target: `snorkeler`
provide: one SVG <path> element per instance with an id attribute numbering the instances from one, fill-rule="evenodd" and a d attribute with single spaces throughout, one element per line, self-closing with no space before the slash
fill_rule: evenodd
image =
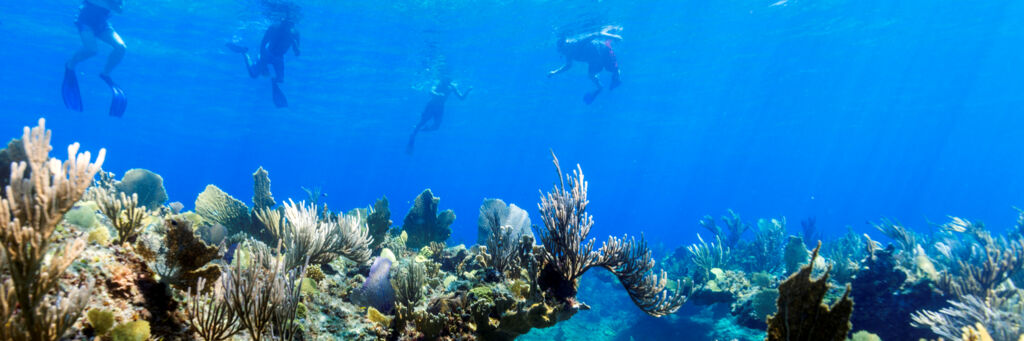
<path id="1" fill-rule="evenodd" d="M 267 28 L 260 45 L 260 52 L 255 63 L 248 53 L 248 49 L 233 42 L 227 44 L 228 49 L 243 54 L 249 75 L 253 78 L 269 74 L 267 66 L 273 66 L 275 74 L 272 79 L 273 99 L 276 107 L 281 108 L 288 106 L 287 100 L 278 84 L 284 81 L 284 56 L 290 48 L 296 57 L 301 55 L 299 47 L 300 37 L 299 33 L 296 29 L 294 20 L 287 16 L 279 22 L 271 25 Z"/>
<path id="2" fill-rule="evenodd" d="M 588 74 L 597 89 L 584 95 L 584 102 L 590 105 L 603 88 L 598 76 L 599 71 L 606 70 L 612 74 L 612 81 L 608 90 L 613 90 L 621 84 L 619 67 L 611 44 L 611 40 L 620 41 L 622 37 L 611 32 L 621 30 L 621 26 L 605 26 L 600 32 L 584 34 L 573 37 L 564 37 L 559 39 L 557 43 L 558 52 L 564 55 L 566 60 L 564 65 L 548 74 L 549 78 L 570 69 L 574 60 L 585 62 L 589 64 Z"/>
<path id="3" fill-rule="evenodd" d="M 407 146 L 406 153 L 410 155 L 413 151 L 415 138 L 418 132 L 423 131 L 432 131 L 437 130 L 442 122 L 444 111 L 445 103 L 450 94 L 454 93 L 460 100 L 464 100 L 472 90 L 472 86 L 464 92 L 460 92 L 452 82 L 450 77 L 444 76 L 439 82 L 431 91 L 431 98 L 424 109 L 421 115 L 421 119 L 410 136 Z M 432 120 L 433 122 L 428 128 L 427 123 Z"/>
<path id="4" fill-rule="evenodd" d="M 114 48 L 108 57 L 106 65 L 99 76 L 111 89 L 113 93 L 113 97 L 109 111 L 110 116 L 120 117 L 125 113 L 127 102 L 124 91 L 111 79 L 110 75 L 113 70 L 122 60 L 126 51 L 126 46 L 124 42 L 108 21 L 111 12 L 123 13 L 124 0 L 84 0 L 75 23 L 81 38 L 82 46 L 65 65 L 65 74 L 62 89 L 62 94 L 65 105 L 70 110 L 79 111 L 83 110 L 80 91 L 75 70 L 77 64 L 94 56 L 97 52 L 97 40 L 103 41 Z"/>

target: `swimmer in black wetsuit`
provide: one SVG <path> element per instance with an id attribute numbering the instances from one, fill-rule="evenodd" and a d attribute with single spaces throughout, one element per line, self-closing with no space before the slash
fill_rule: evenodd
<path id="1" fill-rule="evenodd" d="M 126 44 L 108 21 L 111 12 L 123 13 L 124 0 L 84 0 L 75 23 L 83 45 L 65 65 L 65 77 L 63 93 L 66 106 L 71 110 L 82 111 L 82 105 L 76 76 L 74 70 L 77 64 L 92 57 L 97 54 L 97 39 L 113 47 L 106 64 L 99 76 L 113 89 L 114 97 L 110 110 L 110 115 L 117 116 L 123 114 L 126 104 L 124 93 L 111 79 L 110 75 L 113 70 L 122 60 L 126 51 Z"/>
<path id="2" fill-rule="evenodd" d="M 606 26 L 599 32 L 570 37 L 560 38 L 557 44 L 558 51 L 565 56 L 565 64 L 561 67 L 548 73 L 548 78 L 571 69 L 574 60 L 589 63 L 588 74 L 597 89 L 584 95 L 584 101 L 588 104 L 592 103 L 598 94 L 602 91 L 603 87 L 598 77 L 599 71 L 606 70 L 612 74 L 612 82 L 609 89 L 613 90 L 621 84 L 619 67 L 611 44 L 612 40 L 621 41 L 622 37 L 611 32 L 621 30 L 621 26 Z"/>
<path id="3" fill-rule="evenodd" d="M 421 115 L 421 119 L 410 136 L 407 146 L 406 153 L 411 154 L 414 148 L 414 143 L 417 133 L 421 131 L 432 131 L 437 130 L 442 122 L 445 104 L 450 94 L 454 93 L 460 100 L 464 100 L 472 90 L 472 88 L 467 89 L 465 93 L 460 92 L 457 87 L 453 84 L 451 77 L 442 77 L 438 84 L 431 90 L 431 98 L 424 109 Z M 431 121 L 434 121 L 428 128 L 427 123 Z"/>
<path id="4" fill-rule="evenodd" d="M 255 63 L 248 53 L 248 49 L 232 42 L 227 44 L 228 48 L 235 52 L 242 53 L 245 58 L 246 67 L 250 77 L 257 78 L 262 75 L 269 75 L 268 65 L 274 67 L 274 76 L 272 80 L 274 102 L 277 107 L 287 107 L 287 102 L 277 83 L 284 82 L 284 56 L 290 48 L 296 56 L 300 56 L 300 36 L 292 19 L 287 17 L 281 21 L 271 25 L 266 30 L 260 45 L 260 51 Z"/>

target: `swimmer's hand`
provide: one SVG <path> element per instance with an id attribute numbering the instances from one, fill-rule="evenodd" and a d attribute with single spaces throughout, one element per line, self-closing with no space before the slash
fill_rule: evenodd
<path id="1" fill-rule="evenodd" d="M 547 78 L 550 78 L 557 74 L 560 71 L 558 70 L 552 70 L 554 71 L 550 71 L 547 75 Z"/>

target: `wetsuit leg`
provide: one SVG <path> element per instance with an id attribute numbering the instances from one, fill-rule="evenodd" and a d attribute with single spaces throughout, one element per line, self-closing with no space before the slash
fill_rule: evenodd
<path id="1" fill-rule="evenodd" d="M 610 40 L 603 43 L 607 48 L 604 55 L 605 61 L 604 69 L 612 74 L 612 81 L 609 88 L 611 91 L 621 85 L 620 75 L 620 71 L 614 51 L 611 46 L 611 42 Z"/>
<path id="2" fill-rule="evenodd" d="M 97 37 L 114 48 L 109 56 L 105 67 L 101 75 L 109 76 L 112 71 L 122 60 L 126 52 L 126 46 L 124 42 L 117 32 L 112 29 Z"/>
<path id="3" fill-rule="evenodd" d="M 269 63 L 274 67 L 275 76 L 273 80 L 278 83 L 282 83 L 284 80 L 284 66 L 283 59 L 278 59 Z"/>
<path id="4" fill-rule="evenodd" d="M 602 90 L 602 86 L 599 78 L 598 77 L 599 72 L 605 67 L 603 63 L 590 62 L 588 70 L 588 75 L 591 79 L 595 85 L 596 89 L 593 91 L 584 95 L 584 102 L 588 104 L 592 103 L 596 97 Z"/>
<path id="5" fill-rule="evenodd" d="M 82 46 L 65 65 L 67 69 L 74 69 L 77 64 L 94 56 L 97 54 L 97 39 L 91 28 L 79 26 L 79 31 L 82 43 Z"/>

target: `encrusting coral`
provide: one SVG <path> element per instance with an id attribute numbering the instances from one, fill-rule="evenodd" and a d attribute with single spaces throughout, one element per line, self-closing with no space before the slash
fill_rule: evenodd
<path id="1" fill-rule="evenodd" d="M 850 328 L 849 320 L 853 310 L 853 301 L 849 299 L 849 285 L 841 298 L 830 307 L 822 304 L 830 285 L 828 281 L 828 271 L 816 280 L 811 278 L 814 260 L 817 258 L 821 243 L 812 252 L 810 264 L 803 266 L 779 286 L 779 297 L 777 303 L 777 313 L 768 319 L 768 328 L 766 341 L 791 341 L 795 340 L 808 341 L 845 341 Z"/>
<path id="2" fill-rule="evenodd" d="M 55 340 L 63 336 L 68 328 L 78 320 L 91 292 L 91 282 L 80 288 L 59 287 L 61 276 L 85 247 L 85 238 L 77 238 L 63 245 L 54 245 L 54 231 L 63 216 L 83 195 L 104 161 L 105 149 L 100 150 L 95 161 L 90 163 L 90 152 L 78 153 L 79 145 L 74 143 L 67 147 L 68 159 L 64 162 L 49 158 L 51 133 L 45 126 L 45 120 L 41 119 L 35 128 L 24 127 L 22 141 L 28 161 L 12 164 L 10 183 L 4 190 L 4 196 L 0 203 L 0 245 L 4 249 L 0 261 L 0 272 L 8 275 L 0 285 L 0 340 L 30 340 L 34 341 Z"/>
<path id="3" fill-rule="evenodd" d="M 453 211 L 449 209 L 438 213 L 438 206 L 440 198 L 434 196 L 430 189 L 426 189 L 419 195 L 415 198 L 413 206 L 409 210 L 404 219 L 402 229 L 408 233 L 408 246 L 412 248 L 419 248 L 427 245 L 431 242 L 443 242 L 447 240 L 451 234 L 451 230 L 450 226 L 454 221 L 456 217 Z"/>

